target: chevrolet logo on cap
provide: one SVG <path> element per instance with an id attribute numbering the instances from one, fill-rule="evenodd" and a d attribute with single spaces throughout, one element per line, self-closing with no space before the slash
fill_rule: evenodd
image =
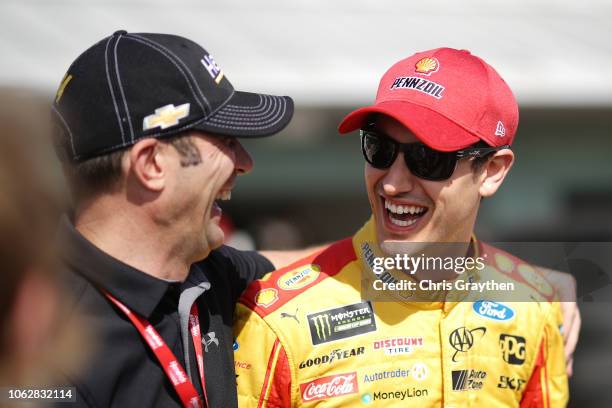
<path id="1" fill-rule="evenodd" d="M 143 121 L 143 129 L 144 131 L 158 127 L 164 129 L 178 124 L 180 120 L 188 116 L 190 109 L 190 103 L 186 103 L 176 107 L 172 104 L 167 105 L 156 109 L 154 113 L 145 117 Z"/>

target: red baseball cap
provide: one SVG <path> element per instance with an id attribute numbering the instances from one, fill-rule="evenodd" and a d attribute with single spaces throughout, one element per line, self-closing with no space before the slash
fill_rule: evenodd
<path id="1" fill-rule="evenodd" d="M 339 125 L 339 133 L 347 133 L 365 126 L 371 114 L 378 113 L 387 115 L 397 120 L 410 130 L 424 143 L 434 149 L 442 151 L 453 151 L 463 149 L 481 140 L 494 147 L 512 144 L 518 124 L 518 105 L 510 88 L 497 72 L 482 59 L 473 55 L 468 51 L 449 48 L 438 48 L 417 53 L 395 64 L 385 73 L 380 82 L 375 103 L 370 106 L 358 109 L 347 115 Z"/>

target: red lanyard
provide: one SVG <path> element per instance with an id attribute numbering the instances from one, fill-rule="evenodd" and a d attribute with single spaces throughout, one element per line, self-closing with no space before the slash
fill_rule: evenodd
<path id="1" fill-rule="evenodd" d="M 205 386 L 205 382 L 201 336 L 199 322 L 199 313 L 195 303 L 191 307 L 189 318 L 189 329 L 192 336 L 204 396 L 205 405 L 203 406 L 200 398 L 194 386 L 189 379 L 185 371 L 173 353 L 152 325 L 145 319 L 134 313 L 122 303 L 109 293 L 104 291 L 105 296 L 109 299 L 129 318 L 156 356 L 163 368 L 167 376 L 171 381 L 184 407 L 189 408 L 202 408 L 208 404 Z"/>

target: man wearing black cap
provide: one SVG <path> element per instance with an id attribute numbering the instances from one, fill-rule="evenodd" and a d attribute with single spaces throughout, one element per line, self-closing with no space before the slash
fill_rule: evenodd
<path id="1" fill-rule="evenodd" d="M 233 368 L 231 323 L 235 301 L 249 282 L 274 268 L 267 259 L 253 252 L 242 252 L 223 246 L 223 232 L 219 225 L 221 210 L 215 201 L 229 199 L 237 175 L 248 173 L 254 163 L 236 138 L 269 136 L 283 130 L 294 112 L 291 98 L 236 91 L 209 52 L 190 40 L 172 35 L 117 32 L 90 47 L 73 62 L 60 85 L 52 108 L 57 125 L 57 145 L 74 199 L 74 213 L 62 219 L 61 234 L 64 260 L 70 271 L 69 284 L 75 296 L 75 308 L 82 312 L 98 340 L 92 360 L 81 375 L 66 374 L 76 386 L 76 406 L 107 407 L 236 406 L 235 377 Z"/>

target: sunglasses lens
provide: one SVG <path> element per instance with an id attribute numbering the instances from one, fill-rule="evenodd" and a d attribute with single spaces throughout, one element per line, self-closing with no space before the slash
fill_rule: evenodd
<path id="1" fill-rule="evenodd" d="M 453 152 L 442 152 L 434 150 L 422 144 L 415 144 L 413 148 L 404 153 L 407 166 L 415 176 L 428 180 L 438 181 L 448 179 L 452 174 L 455 168 L 456 160 L 456 154 Z"/>
<path id="2" fill-rule="evenodd" d="M 362 134 L 362 149 L 364 157 L 368 163 L 372 165 L 373 167 L 381 169 L 390 167 L 397 156 L 397 144 L 385 137 L 372 132 L 364 131 Z"/>

